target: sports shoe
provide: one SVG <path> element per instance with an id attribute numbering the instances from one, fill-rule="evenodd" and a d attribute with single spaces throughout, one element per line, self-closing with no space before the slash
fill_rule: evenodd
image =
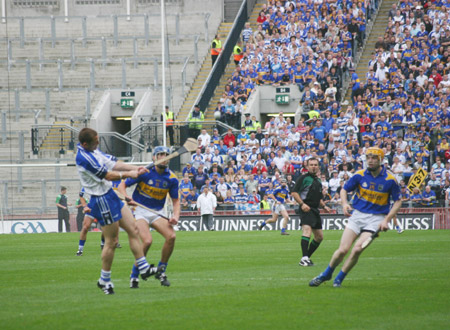
<path id="1" fill-rule="evenodd" d="M 300 266 L 309 267 L 309 266 L 313 266 L 315 264 L 307 257 L 302 257 L 302 258 L 299 263 Z"/>
<path id="2" fill-rule="evenodd" d="M 160 272 L 158 267 L 158 272 L 155 276 L 155 279 L 160 280 L 161 286 L 170 286 L 170 281 L 168 281 L 167 277 L 164 271 Z"/>
<path id="3" fill-rule="evenodd" d="M 100 280 L 99 282 L 98 280 L 97 285 L 105 294 L 109 295 L 114 294 L 114 287 L 112 282 L 108 282 L 104 284 L 100 284 Z"/>
<path id="4" fill-rule="evenodd" d="M 100 247 L 102 251 L 104 247 L 104 244 L 101 244 Z"/>
<path id="5" fill-rule="evenodd" d="M 290 235 L 288 232 L 284 231 L 283 232 L 282 230 L 281 235 Z"/>
<path id="6" fill-rule="evenodd" d="M 135 289 L 139 288 L 139 279 L 135 278 L 131 278 L 130 281 L 130 288 Z"/>
<path id="7" fill-rule="evenodd" d="M 333 286 L 333 287 L 338 288 L 342 287 L 341 286 L 341 282 L 337 281 L 334 281 Z"/>
<path id="8" fill-rule="evenodd" d="M 327 277 L 324 276 L 322 272 L 321 274 L 314 278 L 310 281 L 309 286 L 313 287 L 317 287 L 318 286 L 322 283 L 331 279 L 331 275 Z"/>
<path id="9" fill-rule="evenodd" d="M 121 244 L 119 243 L 117 243 L 116 248 L 122 248 Z"/>
<path id="10" fill-rule="evenodd" d="M 83 252 L 79 250 L 78 250 L 76 254 L 76 256 L 82 256 L 83 254 Z"/>
<path id="11" fill-rule="evenodd" d="M 258 229 L 261 230 L 265 227 L 264 226 L 262 222 L 261 225 L 259 225 Z"/>
<path id="12" fill-rule="evenodd" d="M 158 270 L 157 267 L 154 266 L 154 264 L 151 264 L 147 271 L 144 273 L 142 273 L 140 274 L 142 279 L 146 281 L 148 278 L 156 274 Z"/>
<path id="13" fill-rule="evenodd" d="M 404 230 L 400 227 L 398 228 L 397 229 L 398 234 L 402 234 Z"/>

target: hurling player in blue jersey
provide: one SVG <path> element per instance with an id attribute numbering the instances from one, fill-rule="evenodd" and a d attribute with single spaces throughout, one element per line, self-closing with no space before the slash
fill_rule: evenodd
<path id="1" fill-rule="evenodd" d="M 79 143 L 77 147 L 76 164 L 82 186 L 87 194 L 91 196 L 88 206 L 85 210 L 87 215 L 98 220 L 105 238 L 105 245 L 102 251 L 102 265 L 101 276 L 96 285 L 106 294 L 114 294 L 114 286 L 111 280 L 111 268 L 114 257 L 114 253 L 118 239 L 119 225 L 128 233 L 130 248 L 136 260 L 141 277 L 145 280 L 149 277 L 156 274 L 157 268 L 149 265 L 144 255 L 142 246 L 134 219 L 130 210 L 118 197 L 112 188 L 111 181 L 127 178 L 136 178 L 143 174 L 148 172 L 147 168 L 130 165 L 119 161 L 114 157 L 98 150 L 99 140 L 97 132 L 90 128 L 83 128 L 79 134 Z"/>
<path id="2" fill-rule="evenodd" d="M 165 273 L 169 260 L 174 248 L 176 235 L 172 225 L 177 225 L 180 214 L 180 203 L 178 187 L 179 182 L 176 176 L 168 167 L 169 161 L 167 161 L 150 168 L 149 172 L 135 179 L 127 179 L 120 184 L 118 189 L 120 193 L 124 195 L 127 202 L 131 205 L 137 205 L 134 214 L 137 221 L 137 225 L 142 242 L 145 256 L 152 245 L 152 237 L 148 227 L 151 227 L 157 231 L 166 239 L 162 249 L 161 259 L 158 265 L 158 271 L 155 277 L 160 280 L 161 285 L 166 286 L 171 286 Z M 167 194 L 172 199 L 173 209 L 173 214 L 169 221 L 139 206 L 139 204 L 145 207 L 165 215 L 164 207 Z M 155 162 L 169 155 L 171 149 L 161 146 L 157 146 L 153 151 L 153 159 Z M 139 288 L 138 271 L 136 265 L 134 264 L 130 278 L 130 288 Z M 137 185 L 132 195 L 132 199 L 126 194 L 126 187 Z"/>
<path id="3" fill-rule="evenodd" d="M 393 174 L 388 171 L 382 164 L 384 157 L 384 153 L 381 148 L 371 147 L 366 150 L 367 169 L 363 170 L 357 171 L 341 190 L 340 195 L 344 212 L 345 215 L 350 217 L 347 225 L 342 236 L 339 248 L 335 251 L 329 264 L 326 270 L 309 282 L 309 286 L 318 286 L 323 282 L 331 279 L 333 271 L 342 261 L 352 246 L 353 242 L 357 240 L 351 251 L 350 255 L 345 262 L 342 269 L 336 277 L 333 284 L 334 287 L 340 287 L 342 282 L 348 273 L 356 264 L 360 255 L 363 252 L 362 243 L 378 230 L 387 231 L 389 223 L 401 207 L 400 190 L 399 186 Z M 356 191 L 353 201 L 354 213 L 347 199 L 347 193 L 351 191 Z M 391 198 L 394 202 L 392 208 L 390 208 L 390 202 Z"/>
<path id="4" fill-rule="evenodd" d="M 262 230 L 268 223 L 273 223 L 277 221 L 280 214 L 283 218 L 282 228 L 281 231 L 281 235 L 290 235 L 286 231 L 288 221 L 290 219 L 285 207 L 286 200 L 289 195 L 289 191 L 287 188 L 287 182 L 285 178 L 283 178 L 279 181 L 281 185 L 274 190 L 273 194 L 269 194 L 268 198 L 271 198 L 276 201 L 272 208 L 273 214 L 272 218 L 262 222 L 258 229 Z"/>

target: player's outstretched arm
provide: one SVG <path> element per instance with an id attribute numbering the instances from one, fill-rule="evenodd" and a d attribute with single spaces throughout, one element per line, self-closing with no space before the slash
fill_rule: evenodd
<path id="1" fill-rule="evenodd" d="M 321 207 L 328 213 L 332 212 L 331 211 L 331 208 L 330 208 L 326 205 L 322 199 L 320 201 L 320 207 Z"/>
<path id="2" fill-rule="evenodd" d="M 114 171 L 135 171 L 140 169 L 145 167 L 133 165 L 125 163 L 124 162 L 119 160 L 120 161 L 117 161 L 113 168 Z"/>
<path id="3" fill-rule="evenodd" d="M 174 199 L 172 199 L 173 209 L 173 215 L 169 221 L 171 225 L 177 225 L 180 217 L 180 212 L 181 210 L 180 199 L 178 198 Z"/>
<path id="4" fill-rule="evenodd" d="M 131 197 L 128 196 L 126 189 L 126 185 L 124 180 L 122 180 L 120 184 L 117 187 L 117 192 L 119 193 L 119 197 L 122 198 L 124 198 L 128 205 L 132 205 L 136 206 L 137 204 L 133 201 Z M 122 196 L 124 197 L 121 197 Z"/>
<path id="5" fill-rule="evenodd" d="M 380 227 L 381 230 L 385 231 L 389 229 L 388 225 L 389 223 L 395 216 L 401 208 L 402 202 L 401 200 L 397 200 L 393 205 L 390 211 L 386 216 L 384 220 L 381 222 Z"/>
<path id="6" fill-rule="evenodd" d="M 352 207 L 349 205 L 347 197 L 347 192 L 343 187 L 340 192 L 341 203 L 343 208 L 344 215 L 349 217 L 350 215 L 351 217 Z"/>

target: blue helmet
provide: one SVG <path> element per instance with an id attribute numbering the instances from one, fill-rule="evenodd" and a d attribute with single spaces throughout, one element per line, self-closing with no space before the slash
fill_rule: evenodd
<path id="1" fill-rule="evenodd" d="M 170 149 L 167 147 L 162 146 L 158 146 L 153 149 L 153 156 L 155 156 L 159 154 L 164 153 L 168 155 L 172 154 L 171 153 Z"/>

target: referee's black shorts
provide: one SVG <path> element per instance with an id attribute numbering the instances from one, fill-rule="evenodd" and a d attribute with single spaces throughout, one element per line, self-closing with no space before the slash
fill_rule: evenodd
<path id="1" fill-rule="evenodd" d="M 305 212 L 301 210 L 301 207 L 298 211 L 299 217 L 300 217 L 301 225 L 308 225 L 313 229 L 322 229 L 322 223 L 319 210 L 314 208 L 311 208 L 309 212 Z"/>

